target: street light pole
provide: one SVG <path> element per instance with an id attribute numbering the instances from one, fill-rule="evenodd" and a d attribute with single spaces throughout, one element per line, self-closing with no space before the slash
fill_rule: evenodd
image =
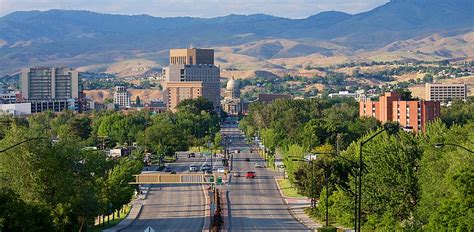
<path id="1" fill-rule="evenodd" d="M 356 222 L 357 227 L 356 231 L 359 232 L 361 231 L 361 213 L 362 191 L 362 178 L 363 164 L 362 155 L 363 145 L 364 145 L 371 140 L 380 134 L 385 131 L 387 131 L 390 133 L 397 133 L 400 128 L 399 124 L 393 125 L 395 124 L 387 124 L 389 123 L 385 124 L 382 130 L 380 130 L 365 140 L 360 142 L 359 151 L 359 155 L 358 176 L 358 194 L 356 194 L 356 198 L 358 203 L 357 212 L 357 224 Z"/>
<path id="2" fill-rule="evenodd" d="M 314 162 L 313 158 L 309 159 L 295 156 L 291 156 L 289 157 L 294 157 L 299 159 L 293 159 L 291 160 L 298 161 L 306 161 L 310 163 L 311 167 L 311 180 L 312 178 L 311 185 L 311 207 L 312 209 L 316 206 L 314 196 L 315 185 L 314 170 Z M 324 166 L 320 166 L 324 169 L 325 183 L 326 187 L 325 206 L 325 224 L 327 228 L 329 224 L 328 204 L 328 200 L 329 194 L 328 195 L 329 187 L 329 170 L 327 166 L 323 165 Z M 313 153 L 316 154 L 334 154 L 332 153 Z"/>
<path id="3" fill-rule="evenodd" d="M 49 141 L 49 138 L 45 137 L 37 137 L 33 138 L 29 138 L 20 142 L 17 143 L 4 149 L 0 150 L 0 154 L 1 153 L 5 152 L 15 147 L 27 142 L 35 140 L 48 139 Z"/>
<path id="4" fill-rule="evenodd" d="M 474 153 L 474 151 L 471 150 L 463 146 L 457 144 L 449 143 L 438 143 L 433 146 L 436 148 L 441 148 L 447 145 L 449 146 L 453 146 L 461 148 L 469 152 L 470 153 Z"/>
<path id="5" fill-rule="evenodd" d="M 328 212 L 328 200 L 329 194 L 328 196 L 329 188 L 329 174 L 327 170 L 325 170 L 325 174 L 326 188 L 326 197 L 325 201 L 326 209 L 326 213 L 325 218 L 326 216 L 326 227 L 328 227 L 328 221 L 329 217 Z"/>
<path id="6" fill-rule="evenodd" d="M 361 211 L 362 191 L 362 172 L 363 168 L 362 151 L 363 145 L 365 144 L 374 138 L 378 135 L 387 130 L 387 128 L 384 128 L 373 135 L 364 141 L 361 141 L 359 148 L 359 155 L 358 176 L 358 193 L 356 197 L 358 203 L 357 212 L 357 223 L 357 229 L 356 231 L 360 232 L 361 230 Z"/>
<path id="7" fill-rule="evenodd" d="M 309 161 L 311 165 L 311 207 L 312 211 L 314 209 L 316 204 L 315 203 L 315 187 L 314 189 L 315 185 L 314 170 L 314 163 L 311 161 Z"/>

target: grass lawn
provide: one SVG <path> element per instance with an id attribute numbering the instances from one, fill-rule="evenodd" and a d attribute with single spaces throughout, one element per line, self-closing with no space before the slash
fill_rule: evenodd
<path id="1" fill-rule="evenodd" d="M 96 225 L 88 229 L 87 231 L 92 232 L 99 232 L 106 229 L 111 228 L 115 226 L 121 222 L 128 214 L 131 208 L 131 206 L 129 205 L 125 205 L 124 207 L 125 213 L 121 213 L 119 219 L 117 211 L 116 213 L 115 211 L 115 220 L 112 220 L 112 215 L 110 215 L 110 221 L 107 221 L 107 217 L 105 217 L 106 222 L 103 228 L 102 225 Z"/>
<path id="2" fill-rule="evenodd" d="M 211 151 L 212 150 L 212 151 L 214 154 L 219 152 L 219 151 L 223 150 L 223 147 L 220 146 L 215 149 L 210 149 L 206 148 L 208 147 L 204 147 L 200 146 L 202 147 L 193 147 L 189 148 L 189 151 L 192 152 L 205 152 L 210 153 Z"/>
<path id="3" fill-rule="evenodd" d="M 297 189 L 294 187 L 292 187 L 288 179 L 279 179 L 277 180 L 280 187 L 280 188 L 285 196 L 290 197 L 304 197 L 304 196 L 297 193 Z"/>
<path id="4" fill-rule="evenodd" d="M 171 156 L 164 156 L 163 160 L 165 160 L 163 161 L 168 163 L 171 162 L 175 162 L 176 161 L 176 157 L 173 155 Z"/>

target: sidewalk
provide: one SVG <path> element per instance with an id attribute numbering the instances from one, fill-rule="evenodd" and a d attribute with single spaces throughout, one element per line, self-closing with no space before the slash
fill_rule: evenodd
<path id="1" fill-rule="evenodd" d="M 304 225 L 312 230 L 315 230 L 319 228 L 322 228 L 324 226 L 321 224 L 316 222 L 307 215 L 304 211 L 304 209 L 310 207 L 310 201 L 311 200 L 306 197 L 288 197 L 284 195 L 278 183 L 278 177 L 275 177 L 275 181 L 281 196 L 283 197 L 285 201 L 288 206 L 290 211 L 297 220 Z"/>
<path id="2" fill-rule="evenodd" d="M 141 212 L 143 206 L 146 200 L 150 186 L 151 185 L 146 185 L 141 187 L 142 195 L 139 195 L 136 199 L 132 200 L 131 205 L 131 209 L 126 218 L 121 221 L 120 223 L 113 227 L 108 229 L 103 230 L 103 232 L 117 232 L 126 228 L 132 224 L 139 216 Z"/>

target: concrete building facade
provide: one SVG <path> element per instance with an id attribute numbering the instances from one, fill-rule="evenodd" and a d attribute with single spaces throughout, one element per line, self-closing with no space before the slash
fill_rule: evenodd
<path id="1" fill-rule="evenodd" d="M 20 94 L 12 93 L 0 93 L 0 104 L 12 104 L 16 102 L 19 95 Z"/>
<path id="2" fill-rule="evenodd" d="M 66 110 L 76 111 L 80 111 L 81 105 L 78 99 L 52 99 L 50 100 L 34 100 L 28 101 L 31 105 L 31 113 L 37 113 L 46 111 L 59 112 Z"/>
<path id="3" fill-rule="evenodd" d="M 181 100 L 196 98 L 201 96 L 213 103 L 216 112 L 220 111 L 220 70 L 218 66 L 213 65 L 213 50 L 209 49 L 170 49 L 170 65 L 163 69 L 163 90 L 164 100 L 169 110 L 175 111 L 175 108 Z"/>
<path id="4" fill-rule="evenodd" d="M 40 67 L 36 68 L 23 68 L 21 74 L 21 91 L 23 99 L 28 100 L 37 100 L 60 99 L 70 99 L 79 98 L 80 93 L 79 76 L 78 72 L 69 68 Z"/>
<path id="5" fill-rule="evenodd" d="M 451 84 L 431 83 L 427 83 L 425 86 L 426 96 L 426 100 L 433 101 L 441 101 L 446 102 L 444 101 L 461 100 L 466 100 L 468 93 L 468 89 L 466 84 Z"/>
<path id="6" fill-rule="evenodd" d="M 192 48 L 188 49 L 170 49 L 170 65 L 179 64 L 191 65 L 202 64 L 209 64 L 213 65 L 214 63 L 214 50 L 212 49 L 205 49 Z"/>
<path id="7" fill-rule="evenodd" d="M 16 116 L 20 116 L 29 115 L 32 113 L 31 110 L 31 103 L 15 103 L 13 104 L 0 104 L 0 115 L 8 114 L 9 115 Z"/>
<path id="8" fill-rule="evenodd" d="M 360 101 L 359 111 L 360 117 L 374 117 L 383 123 L 389 121 L 399 122 L 402 127 L 412 129 L 415 133 L 420 130 L 424 130 L 426 124 L 440 116 L 440 103 L 435 101 L 417 101 L 419 100 L 405 101 L 401 100 L 401 96 L 399 93 L 391 92 L 379 97 L 379 101 Z"/>
<path id="9" fill-rule="evenodd" d="M 118 105 L 118 106 L 123 108 L 127 108 L 131 107 L 131 94 L 130 94 L 125 86 L 117 86 L 115 87 L 114 96 L 114 104 Z"/>
<path id="10" fill-rule="evenodd" d="M 31 103 L 31 113 L 35 113 L 50 110 L 54 112 L 59 112 L 64 110 L 81 111 L 83 107 L 82 102 L 85 98 L 82 92 L 82 86 L 79 79 L 79 74 L 75 69 L 60 67 L 38 67 L 34 68 L 23 68 L 21 74 L 21 99 L 16 100 Z"/>
<path id="11" fill-rule="evenodd" d="M 182 101 L 186 99 L 194 99 L 202 96 L 203 86 L 202 82 L 198 81 L 192 81 L 188 82 L 167 82 L 166 87 L 167 91 L 165 91 L 164 96 L 166 102 L 167 108 L 174 112 L 175 112 L 178 104 Z"/>

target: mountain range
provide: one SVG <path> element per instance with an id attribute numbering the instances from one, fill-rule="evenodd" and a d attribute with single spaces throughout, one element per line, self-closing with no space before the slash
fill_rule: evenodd
<path id="1" fill-rule="evenodd" d="M 167 49 L 178 47 L 210 47 L 216 49 L 216 62 L 228 68 L 243 69 L 282 70 L 300 68 L 306 64 L 320 65 L 358 60 L 423 59 L 433 60 L 448 59 L 471 59 L 474 55 L 474 2 L 469 0 L 392 0 L 387 3 L 369 11 L 357 14 L 350 14 L 334 11 L 324 12 L 302 19 L 291 19 L 262 14 L 246 15 L 233 15 L 211 18 L 177 17 L 163 18 L 146 15 L 121 15 L 103 14 L 87 11 L 59 10 L 14 12 L 0 18 L 0 75 L 13 73 L 26 66 L 51 65 L 81 67 L 88 70 L 105 71 L 118 62 L 134 61 L 138 64 L 146 63 L 150 66 L 167 66 Z"/>

